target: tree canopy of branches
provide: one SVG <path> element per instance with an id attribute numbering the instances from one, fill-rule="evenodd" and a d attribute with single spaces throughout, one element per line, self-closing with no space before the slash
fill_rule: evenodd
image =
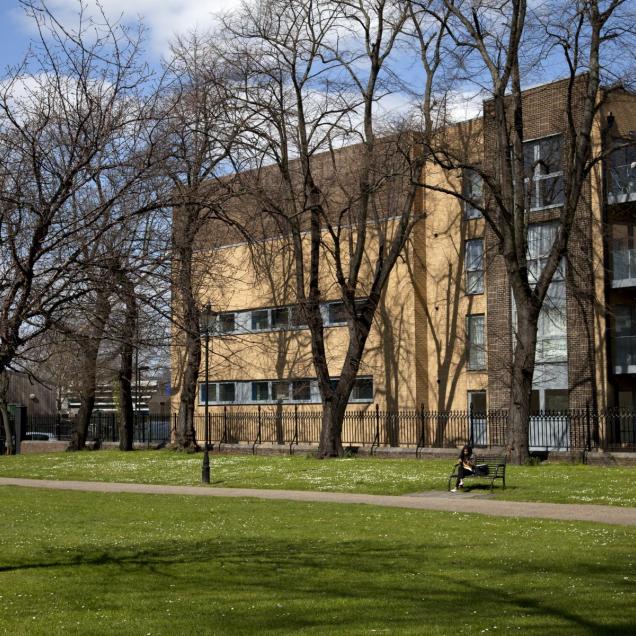
<path id="1" fill-rule="evenodd" d="M 293 291 L 310 331 L 313 362 L 324 410 L 320 449 L 321 457 L 341 455 L 342 420 L 359 368 L 378 303 L 393 268 L 422 212 L 416 203 L 417 182 L 423 163 L 422 134 L 414 135 L 404 123 L 387 120 L 382 126 L 377 115 L 378 102 L 401 86 L 392 64 L 398 59 L 407 25 L 416 24 L 424 47 L 426 86 L 422 103 L 427 136 L 435 124 L 435 75 L 441 63 L 440 53 L 443 30 L 432 27 L 422 11 L 403 2 L 321 2 L 274 0 L 247 6 L 224 23 L 224 37 L 217 43 L 218 55 L 227 67 L 235 88 L 231 108 L 242 111 L 246 123 L 231 155 L 240 185 L 239 190 L 269 223 L 268 231 L 281 236 L 293 254 Z M 326 300 L 342 300 L 347 317 L 348 333 L 343 363 L 335 370 L 328 361 L 324 321 L 319 306 Z M 335 273 L 335 285 L 324 276 L 327 268 Z"/>
<path id="2" fill-rule="evenodd" d="M 131 32 L 120 25 L 110 25 L 105 18 L 99 22 L 86 17 L 81 4 L 77 27 L 72 31 L 59 23 L 43 2 L 23 2 L 39 36 L 24 60 L 0 85 L 0 374 L 12 366 L 20 366 L 20 354 L 58 319 L 68 305 L 92 289 L 87 258 L 105 258 L 103 251 L 86 248 L 101 241 L 102 236 L 128 213 L 117 205 L 123 197 L 137 193 L 150 166 L 150 150 L 154 144 L 153 129 L 147 123 L 152 120 L 156 94 L 146 91 L 147 73 L 139 58 L 140 32 Z M 157 205 L 151 192 L 141 207 L 151 209 Z"/>
<path id="3" fill-rule="evenodd" d="M 527 459 L 530 405 L 536 354 L 538 321 L 556 271 L 567 256 L 569 242 L 587 179 L 604 154 L 592 152 L 595 121 L 603 102 L 602 81 L 611 82 L 633 64 L 633 59 L 618 61 L 614 53 L 634 39 L 634 10 L 623 0 L 574 2 L 553 1 L 536 3 L 514 0 L 496 3 L 444 0 L 430 6 L 431 14 L 448 33 L 454 50 L 448 54 L 455 67 L 452 72 L 468 86 L 480 91 L 486 98 L 484 117 L 484 159 L 480 162 L 446 146 L 431 144 L 428 149 L 435 160 L 447 169 L 472 170 L 482 177 L 485 188 L 484 200 L 468 202 L 482 210 L 496 252 L 503 258 L 516 309 L 516 320 L 510 376 L 511 395 L 507 447 L 512 458 L 519 462 Z M 531 222 L 531 189 L 526 184 L 538 165 L 524 150 L 526 135 L 522 77 L 534 68 L 545 69 L 541 62 L 546 59 L 551 64 L 560 64 L 566 76 L 564 101 L 553 105 L 564 125 L 563 158 L 563 191 L 555 220 L 557 227 L 555 239 L 540 273 L 529 268 L 528 227 Z M 464 194 L 445 190 L 464 199 Z"/>

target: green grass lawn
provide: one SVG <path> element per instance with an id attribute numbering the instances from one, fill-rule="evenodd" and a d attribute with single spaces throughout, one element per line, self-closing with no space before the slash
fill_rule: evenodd
<path id="1" fill-rule="evenodd" d="M 4 521 L 0 541 L 0 633 L 15 635 L 88 634 L 146 635 L 217 634 L 488 634 L 512 631 L 527 634 L 632 634 L 636 620 L 636 529 L 597 524 L 513 519 L 359 506 L 168 496 L 45 491 L 4 487 L 0 489 Z"/>
<path id="2" fill-rule="evenodd" d="M 399 460 L 364 458 L 333 460 L 318 460 L 311 457 L 220 455 L 212 455 L 212 486 L 333 491 L 396 495 L 433 490 L 445 491 L 448 477 L 454 462 L 447 460 Z M 111 451 L 71 453 L 63 452 L 0 458 L 0 476 L 58 479 L 87 480 L 190 485 L 200 484 L 202 455 L 163 450 L 125 452 Z M 495 497 L 499 499 L 572 503 L 592 503 L 636 507 L 636 467 L 604 467 L 566 464 L 544 464 L 537 466 L 507 466 L 507 487 L 505 491 L 499 486 L 495 488 Z"/>

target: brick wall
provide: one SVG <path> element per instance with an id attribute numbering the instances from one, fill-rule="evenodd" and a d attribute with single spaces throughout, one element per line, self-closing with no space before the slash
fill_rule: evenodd
<path id="1" fill-rule="evenodd" d="M 593 403 L 595 389 L 594 282 L 592 248 L 593 206 L 589 181 L 585 186 L 576 214 L 567 261 L 567 310 L 568 376 L 571 408 L 583 408 L 587 402 Z M 512 357 L 511 324 L 511 294 L 503 258 L 497 251 L 497 242 L 493 232 L 489 230 L 486 235 L 487 246 L 488 326 L 489 408 L 507 408 L 510 397 L 510 368 Z M 562 149 L 564 162 L 568 147 L 566 109 L 567 81 L 561 81 L 526 91 L 523 96 L 523 124 L 524 138 L 528 140 L 559 134 L 563 135 Z M 485 139 L 485 165 L 494 172 L 496 145 L 492 102 L 485 105 L 484 135 Z M 540 222 L 558 218 L 558 210 L 544 210 L 530 213 L 529 222 Z M 583 88 L 582 77 L 577 88 Z"/>

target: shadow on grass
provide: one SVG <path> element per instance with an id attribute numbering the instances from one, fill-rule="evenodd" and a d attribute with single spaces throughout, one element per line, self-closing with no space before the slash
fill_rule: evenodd
<path id="1" fill-rule="evenodd" d="M 0 565 L 0 574 L 56 569 L 56 579 L 76 580 L 80 588 L 101 594 L 114 589 L 125 590 L 141 611 L 157 611 L 156 605 L 146 609 L 145 603 L 158 603 L 174 588 L 187 595 L 194 604 L 205 603 L 211 620 L 232 605 L 232 614 L 223 614 L 224 633 L 248 633 L 253 630 L 297 631 L 310 628 L 329 631 L 335 625 L 346 634 L 380 625 L 393 631 L 412 630 L 419 624 L 425 634 L 428 626 L 456 631 L 452 625 L 518 624 L 546 633 L 573 633 L 626 635 L 634 633 L 628 616 L 624 627 L 616 618 L 620 614 L 605 606 L 594 592 L 613 580 L 612 594 L 632 592 L 627 582 L 621 585 L 614 566 L 591 563 L 583 554 L 568 561 L 551 561 L 548 553 L 540 559 L 496 558 L 496 547 L 480 555 L 468 553 L 451 541 L 420 539 L 416 544 L 383 538 L 340 542 L 336 534 L 325 538 L 253 536 L 216 536 L 206 539 L 151 540 L 142 547 L 131 543 L 105 545 L 100 549 L 45 549 L 20 563 Z M 561 587 L 573 578 L 580 582 L 575 596 L 568 595 Z"/>

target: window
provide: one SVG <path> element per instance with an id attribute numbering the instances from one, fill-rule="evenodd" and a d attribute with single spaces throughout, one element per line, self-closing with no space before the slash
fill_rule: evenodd
<path id="1" fill-rule="evenodd" d="M 358 378 L 355 380 L 350 399 L 352 401 L 360 401 L 369 402 L 373 400 L 373 378 Z"/>
<path id="2" fill-rule="evenodd" d="M 546 223 L 537 223 L 528 225 L 527 244 L 527 258 L 529 283 L 532 285 L 536 284 L 544 268 L 557 235 L 558 231 L 558 223 L 554 222 L 548 222 Z M 564 280 L 564 262 L 562 261 L 554 274 L 553 281 L 558 280 Z"/>
<path id="3" fill-rule="evenodd" d="M 300 380 L 292 382 L 292 400 L 297 401 L 310 401 L 311 399 L 310 380 Z"/>
<path id="4" fill-rule="evenodd" d="M 632 373 L 636 372 L 636 305 L 616 305 L 614 309 L 615 335 L 614 338 L 614 369 L 615 373 Z"/>
<path id="5" fill-rule="evenodd" d="M 468 323 L 468 346 L 469 344 L 468 367 L 471 370 L 481 370 L 486 368 L 485 331 L 485 319 L 483 315 L 477 315 L 473 316 L 469 316 Z"/>
<path id="6" fill-rule="evenodd" d="M 483 239 L 473 239 L 465 242 L 466 282 L 466 294 L 481 294 L 484 290 L 484 276 L 483 253 Z"/>
<path id="7" fill-rule="evenodd" d="M 303 314 L 302 308 L 298 305 L 295 305 L 290 308 L 290 325 L 297 328 L 306 327 L 307 323 Z"/>
<path id="8" fill-rule="evenodd" d="M 333 302 L 328 304 L 328 324 L 334 325 L 335 324 L 343 324 L 347 322 L 347 313 L 343 302 L 339 301 L 340 302 Z"/>
<path id="9" fill-rule="evenodd" d="M 611 230 L 612 287 L 616 287 L 633 286 L 636 282 L 636 226 L 631 224 L 612 224 Z"/>
<path id="10" fill-rule="evenodd" d="M 485 330 L 485 319 L 484 315 L 469 315 L 467 318 L 467 366 L 469 370 L 482 370 L 486 368 Z"/>
<path id="11" fill-rule="evenodd" d="M 464 197 L 471 200 L 475 205 L 465 201 L 464 204 L 464 215 L 466 219 L 474 219 L 483 217 L 481 211 L 477 206 L 483 205 L 483 181 L 480 175 L 472 169 L 464 169 L 462 179 L 462 193 Z"/>
<path id="12" fill-rule="evenodd" d="M 564 199 L 563 182 L 563 174 L 561 160 L 561 136 L 552 136 L 542 139 L 525 142 L 523 146 L 528 205 L 528 209 L 539 209 L 562 204 Z"/>
<path id="13" fill-rule="evenodd" d="M 273 308 L 271 311 L 271 317 L 272 329 L 285 329 L 289 327 L 289 316 L 290 312 L 288 307 L 281 307 L 277 308 Z"/>
<path id="14" fill-rule="evenodd" d="M 560 412 L 568 411 L 569 406 L 568 389 L 534 389 L 531 394 L 530 409 L 530 413 L 539 413 L 543 411 Z"/>
<path id="15" fill-rule="evenodd" d="M 218 316 L 218 332 L 221 334 L 230 333 L 235 331 L 235 313 L 223 313 Z"/>
<path id="16" fill-rule="evenodd" d="M 632 200 L 636 200 L 636 145 L 632 145 L 617 149 L 610 154 L 609 162 L 608 187 L 608 203 L 620 203 Z"/>
<path id="17" fill-rule="evenodd" d="M 235 382 L 223 382 L 221 383 L 209 383 L 207 392 L 205 384 L 200 384 L 200 392 L 199 399 L 200 403 L 205 404 L 207 396 L 208 399 L 208 403 L 231 402 L 235 401 Z"/>
<path id="18" fill-rule="evenodd" d="M 545 389 L 545 411 L 562 412 L 568 410 L 569 406 L 568 389 Z"/>
<path id="19" fill-rule="evenodd" d="M 285 401 L 289 400 L 289 383 L 285 381 L 276 381 L 272 383 L 272 399 L 275 401 Z"/>
<path id="20" fill-rule="evenodd" d="M 219 388 L 218 392 L 219 396 L 219 402 L 235 402 L 235 384 L 232 382 L 225 382 L 223 383 L 219 383 Z"/>
<path id="21" fill-rule="evenodd" d="M 251 326 L 253 331 L 258 331 L 267 330 L 269 327 L 269 311 L 266 309 L 262 310 L 256 310 L 251 312 Z"/>
<path id="22" fill-rule="evenodd" d="M 206 394 L 209 394 L 209 404 L 221 405 L 226 403 L 239 404 L 314 403 L 320 403 L 320 397 L 316 379 L 303 378 L 292 380 L 248 380 L 232 382 L 228 381 L 209 383 L 207 393 L 205 383 L 199 384 L 199 404 L 205 404 Z M 360 377 L 355 381 L 350 398 L 350 402 L 373 402 L 373 377 Z M 334 378 L 332 384 L 337 384 L 338 379 Z"/>
<path id="23" fill-rule="evenodd" d="M 474 414 L 484 414 L 487 412 L 487 408 L 486 391 L 468 391 L 468 398 L 469 410 Z"/>
<path id="24" fill-rule="evenodd" d="M 259 381 L 255 382 L 252 382 L 252 401 L 259 402 L 265 402 L 269 401 L 269 382 L 265 381 Z"/>
<path id="25" fill-rule="evenodd" d="M 203 404 L 207 401 L 209 403 L 216 402 L 217 390 L 216 384 L 211 383 L 207 385 L 207 391 L 205 383 L 202 384 L 200 384 L 199 391 L 199 402 Z"/>
<path id="26" fill-rule="evenodd" d="M 563 260 L 554 274 L 539 316 L 537 336 L 536 357 L 536 363 L 567 361 L 567 326 L 566 303 L 565 264 Z M 531 285 L 536 284 L 544 268 L 558 230 L 558 223 L 542 223 L 528 225 L 528 277 Z"/>

